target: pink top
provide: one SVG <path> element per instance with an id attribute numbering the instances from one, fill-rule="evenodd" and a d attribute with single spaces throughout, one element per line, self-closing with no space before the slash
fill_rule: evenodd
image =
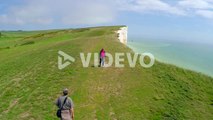
<path id="1" fill-rule="evenodd" d="M 103 51 L 105 50 L 101 51 L 101 57 L 105 57 L 105 51 Z"/>

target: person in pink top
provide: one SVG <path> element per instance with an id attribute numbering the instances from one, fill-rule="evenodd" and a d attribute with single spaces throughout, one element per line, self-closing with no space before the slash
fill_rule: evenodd
<path id="1" fill-rule="evenodd" d="M 105 52 L 103 48 L 102 48 L 100 52 L 100 67 L 103 67 L 104 65 L 105 56 Z"/>

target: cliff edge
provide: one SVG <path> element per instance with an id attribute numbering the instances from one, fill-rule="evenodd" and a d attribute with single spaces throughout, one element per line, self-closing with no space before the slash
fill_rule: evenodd
<path id="1" fill-rule="evenodd" d="M 128 27 L 122 27 L 117 31 L 118 35 L 118 40 L 122 43 L 126 45 L 127 43 L 127 37 L 128 31 Z"/>

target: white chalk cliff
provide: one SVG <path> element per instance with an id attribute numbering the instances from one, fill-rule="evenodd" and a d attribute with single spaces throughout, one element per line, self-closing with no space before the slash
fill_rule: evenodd
<path id="1" fill-rule="evenodd" d="M 118 40 L 122 43 L 126 45 L 127 43 L 127 39 L 128 27 L 121 27 L 120 30 L 117 31 L 118 35 Z"/>

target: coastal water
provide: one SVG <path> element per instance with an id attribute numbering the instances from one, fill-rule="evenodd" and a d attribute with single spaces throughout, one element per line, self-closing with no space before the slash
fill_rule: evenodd
<path id="1" fill-rule="evenodd" d="M 213 45 L 211 44 L 205 44 L 189 42 L 165 41 L 167 40 L 154 40 L 136 39 L 132 39 L 130 38 L 127 43 L 129 47 L 135 51 L 137 53 L 141 53 L 148 52 L 153 54 L 157 60 L 166 63 L 173 64 L 177 66 L 195 71 L 200 72 L 213 77 Z"/>

